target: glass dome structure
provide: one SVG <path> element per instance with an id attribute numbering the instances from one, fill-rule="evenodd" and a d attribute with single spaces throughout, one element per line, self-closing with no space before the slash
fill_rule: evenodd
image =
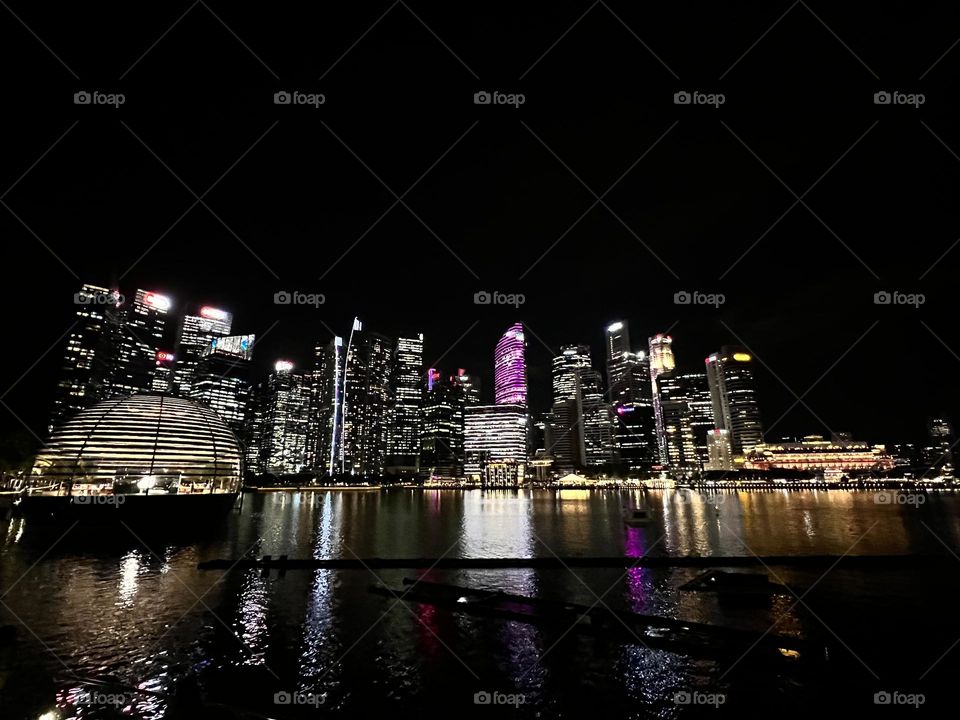
<path id="1" fill-rule="evenodd" d="M 113 494 L 147 495 L 237 493 L 242 477 L 242 452 L 235 434 L 213 410 L 194 401 L 163 394 L 136 394 L 108 399 L 83 410 L 55 429 L 47 445 L 37 456 L 30 481 L 34 490 L 58 495 Z"/>

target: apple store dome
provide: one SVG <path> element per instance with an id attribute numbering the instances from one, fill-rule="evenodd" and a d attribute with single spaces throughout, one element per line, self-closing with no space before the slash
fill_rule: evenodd
<path id="1" fill-rule="evenodd" d="M 194 401 L 163 394 L 135 394 L 105 400 L 81 411 L 54 430 L 47 446 L 38 453 L 31 480 L 33 488 L 68 493 L 164 494 L 235 493 L 239 489 L 242 472 L 242 452 L 235 434 L 213 410 Z"/>

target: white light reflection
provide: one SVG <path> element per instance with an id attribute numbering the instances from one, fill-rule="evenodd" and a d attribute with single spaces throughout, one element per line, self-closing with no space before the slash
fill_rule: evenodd
<path id="1" fill-rule="evenodd" d="M 119 571 L 118 598 L 116 605 L 123 607 L 131 607 L 139 587 L 139 576 L 141 569 L 141 561 L 140 554 L 136 549 L 128 553 L 121 559 Z"/>

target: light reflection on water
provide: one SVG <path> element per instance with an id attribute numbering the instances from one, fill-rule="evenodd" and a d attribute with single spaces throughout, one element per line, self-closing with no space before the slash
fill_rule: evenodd
<path id="1" fill-rule="evenodd" d="M 367 586 L 379 582 L 398 589 L 405 577 L 477 587 L 699 621 L 742 622 L 764 630 L 771 617 L 721 609 L 711 598 L 674 589 L 693 575 L 690 570 L 608 569 L 485 571 L 481 570 L 295 571 L 263 578 L 258 572 L 203 572 L 196 569 L 198 560 L 255 553 L 299 557 L 514 557 L 588 555 L 636 558 L 646 554 L 844 554 L 856 543 L 856 554 L 932 551 L 960 545 L 957 495 L 934 496 L 923 507 L 876 505 L 871 493 L 797 492 L 724 493 L 710 498 L 690 491 L 615 492 L 611 491 L 462 491 L 397 489 L 381 492 L 275 493 L 245 497 L 243 512 L 228 519 L 222 532 L 195 541 L 154 544 L 152 554 L 129 535 L 108 543 L 73 535 L 43 557 L 52 539 L 32 535 L 19 520 L 8 521 L 0 548 L 0 587 L 16 585 L 4 601 L 57 656 L 21 632 L 20 654 L 40 693 L 42 676 L 69 676 L 63 665 L 80 676 L 113 676 L 131 686 L 169 695 L 179 678 L 196 673 L 202 680 L 244 666 L 279 675 L 278 689 L 323 693 L 326 709 L 378 708 L 381 702 L 427 698 L 439 686 L 466 699 L 480 689 L 527 693 L 532 708 L 541 704 L 557 709 L 575 692 L 612 691 L 623 708 L 637 702 L 654 715 L 672 716 L 677 710 L 664 699 L 686 682 L 710 682 L 709 667 L 634 643 L 603 643 L 575 632 L 559 640 L 560 632 L 510 621 L 491 621 L 371 595 Z M 655 510 L 650 527 L 626 528 L 621 521 L 621 508 L 645 501 Z M 166 701 L 146 694 L 138 698 L 132 717 L 160 718 Z M 272 688 L 235 685 L 235 692 L 256 702 L 272 697 Z M 56 684 L 67 704 L 79 685 L 60 679 Z M 782 624 L 787 632 L 800 629 L 791 613 Z M 779 603 L 770 612 L 788 611 L 790 603 Z M 19 623 L 6 614 L 3 623 Z"/>

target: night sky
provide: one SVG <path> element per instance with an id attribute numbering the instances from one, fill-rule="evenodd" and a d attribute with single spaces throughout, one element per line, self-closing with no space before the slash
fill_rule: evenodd
<path id="1" fill-rule="evenodd" d="M 257 372 L 281 356 L 306 363 L 315 340 L 348 333 L 353 316 L 385 334 L 424 332 L 427 364 L 479 373 L 492 397 L 492 346 L 517 319 L 528 325 L 531 396 L 535 411 L 549 404 L 549 358 L 562 343 L 589 343 L 600 368 L 604 324 L 627 318 L 635 345 L 669 328 L 680 367 L 701 370 L 705 356 L 725 344 L 746 344 L 758 359 L 761 410 L 771 438 L 844 430 L 871 442 L 922 438 L 927 417 L 940 413 L 957 420 L 960 340 L 955 311 L 960 230 L 960 125 L 957 121 L 960 22 L 951 4 L 799 3 L 469 3 L 258 4 L 245 9 L 231 2 L 75 5 L 56 11 L 18 0 L 0 9 L 0 61 L 6 103 L 0 183 L 7 336 L 0 413 L 6 434 L 45 427 L 76 291 L 83 282 L 164 291 L 179 304 L 210 303 L 233 311 L 235 332 L 258 334 Z M 278 289 L 325 294 L 320 309 L 273 305 Z M 476 306 L 472 298 L 480 290 L 525 294 L 523 307 Z M 120 108 L 73 104 L 73 94 L 83 90 L 126 95 Z M 274 92 L 324 93 L 322 107 L 274 105 Z M 923 293 L 923 307 L 875 305 L 874 292 Z M 723 293 L 721 308 L 674 304 L 675 292 Z M 525 94 L 522 107 L 473 104 L 477 91 Z M 923 106 L 876 105 L 878 91 L 924 94 Z M 678 91 L 724 94 L 724 105 L 676 105 Z"/>

